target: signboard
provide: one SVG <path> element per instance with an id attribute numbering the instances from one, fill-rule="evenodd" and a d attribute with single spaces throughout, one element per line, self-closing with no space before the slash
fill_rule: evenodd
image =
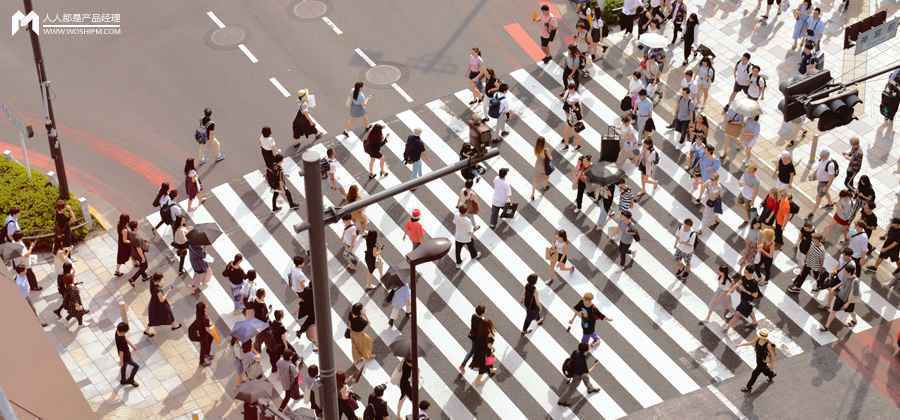
<path id="1" fill-rule="evenodd" d="M 854 54 L 858 55 L 896 36 L 898 25 L 900 25 L 900 17 L 895 17 L 894 19 L 871 29 L 858 35 Z"/>
<path id="2" fill-rule="evenodd" d="M 867 18 L 845 27 L 844 42 L 843 48 L 846 49 L 852 48 L 857 40 L 859 35 L 873 28 L 881 25 L 886 22 L 887 12 L 883 10 Z"/>

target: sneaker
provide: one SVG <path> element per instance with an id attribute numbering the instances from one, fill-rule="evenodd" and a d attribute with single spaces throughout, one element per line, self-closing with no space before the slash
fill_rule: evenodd
<path id="1" fill-rule="evenodd" d="M 870 265 L 870 266 L 865 267 L 865 270 L 869 272 L 874 272 L 876 271 L 876 267 L 874 265 Z"/>
<path id="2" fill-rule="evenodd" d="M 793 293 L 791 294 L 798 293 L 799 293 L 801 289 L 794 286 L 790 286 L 785 290 L 789 293 Z"/>
<path id="3" fill-rule="evenodd" d="M 545 56 L 542 60 L 544 64 L 546 64 L 550 62 L 552 58 L 549 56 Z"/>
<path id="4" fill-rule="evenodd" d="M 588 389 L 587 392 L 589 394 L 591 394 L 599 392 L 602 389 L 598 388 L 591 388 L 593 389 Z"/>
<path id="5" fill-rule="evenodd" d="M 568 402 L 563 401 L 559 401 L 558 400 L 557 405 L 564 407 L 569 407 L 572 405 Z"/>
<path id="6" fill-rule="evenodd" d="M 748 393 L 752 392 L 751 391 L 751 388 L 747 387 L 743 387 L 745 388 L 741 388 L 741 392 Z"/>
<path id="7" fill-rule="evenodd" d="M 224 154 L 220 154 L 216 159 L 215 162 L 219 162 L 224 160 L 225 158 Z"/>

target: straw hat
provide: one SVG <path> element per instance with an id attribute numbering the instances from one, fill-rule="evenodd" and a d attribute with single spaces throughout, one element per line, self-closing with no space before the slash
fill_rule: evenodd
<path id="1" fill-rule="evenodd" d="M 758 338 L 763 340 L 767 340 L 769 335 L 769 331 L 767 329 L 763 328 L 757 331 L 757 336 Z"/>
<path id="2" fill-rule="evenodd" d="M 301 100 L 309 94 L 309 90 L 307 89 L 301 89 L 297 91 L 297 94 L 298 100 Z"/>

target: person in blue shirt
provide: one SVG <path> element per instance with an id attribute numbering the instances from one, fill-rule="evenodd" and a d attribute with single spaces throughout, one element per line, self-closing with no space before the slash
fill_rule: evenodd
<path id="1" fill-rule="evenodd" d="M 821 9 L 816 7 L 806 25 L 806 41 L 812 41 L 815 45 L 815 50 L 819 50 L 820 46 L 820 42 L 825 28 L 825 24 L 821 17 Z"/>
<path id="2" fill-rule="evenodd" d="M 16 266 L 15 269 L 16 272 L 15 283 L 21 295 L 22 295 L 29 307 L 38 319 L 42 327 L 46 327 L 48 324 L 42 321 L 36 311 L 30 298 L 31 289 L 26 274 L 26 270 L 24 266 Z"/>
<path id="3" fill-rule="evenodd" d="M 698 205 L 700 204 L 700 197 L 702 197 L 705 191 L 706 182 L 721 168 L 721 161 L 716 155 L 714 146 L 707 144 L 705 152 L 699 161 L 699 166 L 702 182 L 698 198 L 695 198 L 694 202 Z"/>

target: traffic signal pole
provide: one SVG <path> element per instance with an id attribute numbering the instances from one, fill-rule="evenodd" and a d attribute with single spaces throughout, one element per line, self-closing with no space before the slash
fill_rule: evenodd
<path id="1" fill-rule="evenodd" d="M 44 124 L 48 134 L 49 149 L 52 157 L 55 163 L 55 168 L 59 183 L 59 195 L 60 199 L 68 200 L 70 196 L 61 147 L 58 136 L 50 91 L 50 81 L 47 80 L 45 68 L 38 34 L 29 25 L 28 29 L 43 103 L 45 112 L 45 119 Z M 26 15 L 33 11 L 32 0 L 23 0 Z"/>

